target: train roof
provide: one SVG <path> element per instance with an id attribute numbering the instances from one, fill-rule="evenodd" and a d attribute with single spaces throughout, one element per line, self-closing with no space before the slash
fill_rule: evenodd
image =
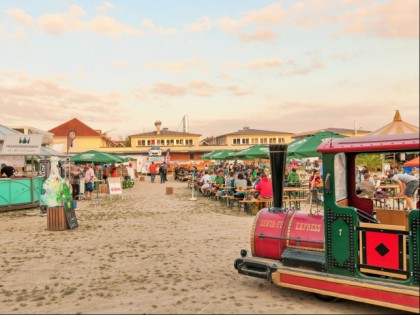
<path id="1" fill-rule="evenodd" d="M 318 148 L 317 151 L 323 153 L 353 152 L 368 152 L 405 151 L 420 150 L 419 143 L 420 145 L 419 138 L 420 138 L 418 133 L 408 133 L 410 134 L 378 136 L 363 136 L 357 137 L 337 138 L 325 140 Z"/>

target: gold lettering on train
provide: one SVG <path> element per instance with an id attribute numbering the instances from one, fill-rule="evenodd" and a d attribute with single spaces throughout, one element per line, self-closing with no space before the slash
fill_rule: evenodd
<path id="1" fill-rule="evenodd" d="M 264 219 L 262 220 L 261 221 L 260 226 L 262 227 L 279 228 L 282 226 L 282 221 L 278 220 L 274 220 Z"/>
<path id="2" fill-rule="evenodd" d="M 321 224 L 306 223 L 298 222 L 297 224 L 296 222 L 295 230 L 303 231 L 320 232 L 321 230 Z"/>

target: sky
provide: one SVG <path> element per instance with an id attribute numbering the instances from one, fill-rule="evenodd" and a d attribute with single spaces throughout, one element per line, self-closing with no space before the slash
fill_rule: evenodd
<path id="1" fill-rule="evenodd" d="M 376 130 L 392 121 L 395 111 L 399 110 L 403 120 L 419 126 L 419 0 L 284 0 L 278 1 L 256 0 L 120 0 L 116 1 L 2 0 L 0 4 L 0 124 L 11 126 L 25 125 L 49 130 L 75 117 L 93 128 L 102 130 L 118 141 L 137 133 L 155 131 L 154 121 L 161 120 L 162 126 L 174 131 L 182 131 L 182 118 L 188 116 L 190 133 L 200 134 L 204 137 L 220 135 L 247 128 L 296 133 L 329 127 L 368 130 Z"/>

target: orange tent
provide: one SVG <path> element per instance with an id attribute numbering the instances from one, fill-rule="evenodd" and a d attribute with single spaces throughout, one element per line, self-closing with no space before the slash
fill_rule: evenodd
<path id="1" fill-rule="evenodd" d="M 404 166 L 417 166 L 417 168 L 420 164 L 420 157 L 417 157 L 409 161 L 407 161 L 407 162 L 402 165 Z"/>
<path id="2" fill-rule="evenodd" d="M 368 134 L 368 136 L 377 135 L 382 135 L 380 136 L 389 135 L 405 134 L 410 133 L 419 133 L 420 131 L 419 127 L 417 127 L 409 123 L 403 121 L 400 114 L 398 110 L 396 110 L 396 112 L 394 116 L 394 120 L 390 123 L 379 129 Z"/>

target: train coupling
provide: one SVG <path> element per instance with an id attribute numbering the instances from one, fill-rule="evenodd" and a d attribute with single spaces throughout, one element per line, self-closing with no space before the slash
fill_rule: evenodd
<path id="1" fill-rule="evenodd" d="M 277 270 L 276 264 L 271 264 L 266 261 L 262 261 L 258 258 L 249 256 L 247 250 L 243 249 L 239 252 L 241 257 L 236 259 L 234 262 L 234 267 L 238 272 L 240 274 L 246 275 L 266 280 L 271 281 L 271 273 Z"/>

